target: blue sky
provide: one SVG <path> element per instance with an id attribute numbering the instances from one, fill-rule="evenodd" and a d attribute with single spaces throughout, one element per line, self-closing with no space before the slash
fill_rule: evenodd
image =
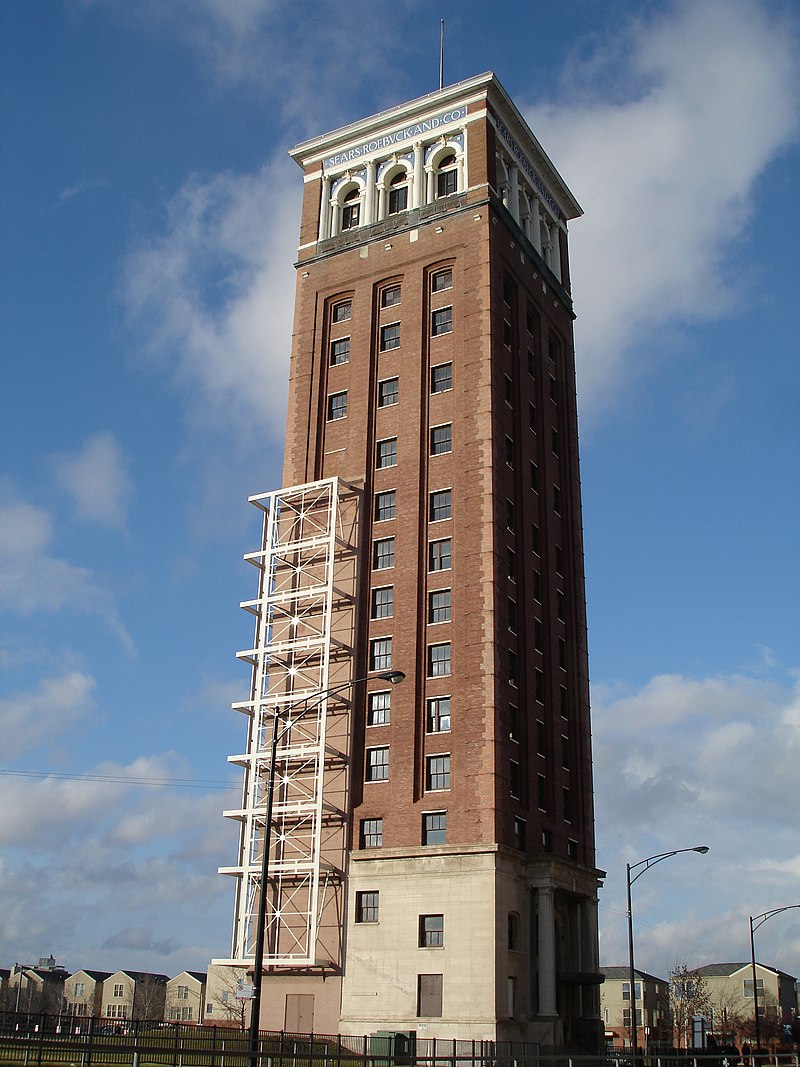
<path id="1" fill-rule="evenodd" d="M 0 176 L 2 377 L 0 389 L 0 965 L 53 953 L 71 969 L 132 967 L 174 974 L 228 952 L 233 886 L 215 871 L 235 856 L 235 835 L 219 812 L 237 802 L 239 777 L 225 762 L 244 742 L 244 721 L 229 709 L 249 682 L 234 652 L 249 645 L 249 627 L 237 602 L 252 596 L 252 575 L 240 557 L 256 545 L 259 523 L 245 498 L 279 486 L 301 174 L 285 153 L 300 140 L 437 88 L 439 17 L 446 18 L 446 82 L 494 69 L 586 210 L 571 226 L 594 721 L 598 865 L 609 873 L 601 899 L 601 961 L 619 965 L 625 958 L 624 866 L 656 852 L 707 842 L 710 854 L 670 859 L 636 884 L 637 962 L 664 976 L 672 966 L 748 958 L 748 916 L 800 901 L 800 654 L 798 650 L 798 247 L 798 19 L 795 5 L 774 0 L 564 0 L 557 13 L 515 1 L 497 11 L 474 0 L 353 4 L 256 0 L 48 0 L 6 0 L 0 11 L 3 169 Z M 758 934 L 759 958 L 800 976 L 800 910 L 770 920 Z"/>

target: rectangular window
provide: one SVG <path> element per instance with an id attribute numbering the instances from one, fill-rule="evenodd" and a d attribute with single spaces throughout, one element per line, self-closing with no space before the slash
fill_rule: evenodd
<path id="1" fill-rule="evenodd" d="M 451 569 L 452 565 L 452 544 L 450 538 L 447 538 L 430 542 L 428 552 L 428 570 L 431 572 L 437 572 Z"/>
<path id="2" fill-rule="evenodd" d="M 569 740 L 567 736 L 562 735 L 561 740 L 561 757 L 562 767 L 569 770 L 570 764 L 570 755 Z"/>
<path id="3" fill-rule="evenodd" d="M 515 532 L 515 504 L 512 500 L 506 499 L 506 526 L 509 531 Z"/>
<path id="4" fill-rule="evenodd" d="M 188 999 L 188 986 L 180 985 L 176 987 L 176 993 L 177 999 Z"/>
<path id="5" fill-rule="evenodd" d="M 556 514 L 561 514 L 561 489 L 557 486 L 553 486 L 553 509 Z"/>
<path id="6" fill-rule="evenodd" d="M 504 346 L 510 349 L 512 346 L 512 327 L 511 322 L 507 319 L 503 319 L 503 342 Z"/>
<path id="7" fill-rule="evenodd" d="M 443 425 L 432 427 L 430 431 L 430 454 L 433 456 L 452 452 L 452 424 L 443 424 Z"/>
<path id="8" fill-rule="evenodd" d="M 515 464 L 514 445 L 513 439 L 507 436 L 505 437 L 505 454 L 506 464 L 513 469 Z"/>
<path id="9" fill-rule="evenodd" d="M 368 711 L 367 726 L 387 725 L 390 721 L 390 715 L 391 695 L 390 691 L 370 692 L 368 699 Z"/>
<path id="10" fill-rule="evenodd" d="M 542 670 L 536 667 L 534 674 L 534 682 L 535 698 L 537 702 L 544 703 L 544 675 Z"/>
<path id="11" fill-rule="evenodd" d="M 446 844 L 446 812 L 431 812 L 423 814 L 422 821 L 422 845 Z"/>
<path id="12" fill-rule="evenodd" d="M 360 823 L 360 846 L 362 849 L 382 847 L 382 818 L 374 818 L 372 819 L 363 819 Z"/>
<path id="13" fill-rule="evenodd" d="M 437 677 L 446 676 L 451 673 L 451 646 L 450 642 L 440 644 L 432 645 L 428 647 L 428 677 Z"/>
<path id="14" fill-rule="evenodd" d="M 431 394 L 452 390 L 452 363 L 447 363 L 436 365 L 431 368 Z"/>
<path id="15" fill-rule="evenodd" d="M 351 204 L 345 204 L 342 209 L 342 217 L 341 228 L 344 231 L 358 227 L 360 216 L 360 203 L 356 202 Z"/>
<path id="16" fill-rule="evenodd" d="M 376 442 L 376 467 L 379 469 L 385 469 L 396 465 L 397 461 L 397 438 L 390 438 Z"/>
<path id="17" fill-rule="evenodd" d="M 541 619 L 534 619 L 534 649 L 540 653 L 543 649 L 543 625 Z"/>
<path id="18" fill-rule="evenodd" d="M 553 849 L 553 837 L 552 830 L 548 829 L 543 829 L 542 834 L 542 850 L 547 853 L 552 853 Z"/>
<path id="19" fill-rule="evenodd" d="M 515 817 L 513 826 L 514 830 L 514 835 L 515 847 L 521 851 L 525 851 L 527 846 L 527 822 L 523 819 Z"/>
<path id="20" fill-rule="evenodd" d="M 444 697 L 432 698 L 427 701 L 427 733 L 449 732 L 451 728 L 451 698 L 448 696 Z"/>
<path id="21" fill-rule="evenodd" d="M 328 397 L 327 418 L 329 422 L 345 418 L 347 414 L 348 393 L 345 391 L 332 394 Z"/>
<path id="22" fill-rule="evenodd" d="M 563 576 L 564 572 L 564 557 L 563 548 L 560 546 L 556 546 L 555 551 L 555 561 L 556 571 L 558 574 Z"/>
<path id="23" fill-rule="evenodd" d="M 437 176 L 437 198 L 445 197 L 456 193 L 457 189 L 457 171 L 455 168 L 450 170 L 439 172 Z"/>
<path id="24" fill-rule="evenodd" d="M 85 982 L 76 982 L 75 985 L 74 994 L 77 999 L 83 998 L 85 994 Z"/>
<path id="25" fill-rule="evenodd" d="M 395 377 L 378 382 L 378 407 L 385 407 L 397 404 L 399 400 L 399 379 Z"/>
<path id="26" fill-rule="evenodd" d="M 433 310 L 432 315 L 432 336 L 440 336 L 452 332 L 453 324 L 452 307 Z"/>
<path id="27" fill-rule="evenodd" d="M 451 589 L 436 590 L 429 593 L 428 621 L 430 624 L 437 623 L 447 622 L 451 620 Z"/>
<path id="28" fill-rule="evenodd" d="M 533 579 L 532 588 L 533 596 L 536 601 L 541 603 L 542 599 L 542 576 L 540 570 L 533 570 Z"/>
<path id="29" fill-rule="evenodd" d="M 406 185 L 396 188 L 390 189 L 389 194 L 388 214 L 392 215 L 406 210 L 408 199 L 408 186 Z"/>
<path id="30" fill-rule="evenodd" d="M 379 891 L 357 891 L 356 896 L 355 923 L 377 923 L 379 920 Z"/>
<path id="31" fill-rule="evenodd" d="M 375 638 L 370 641 L 370 671 L 385 671 L 391 669 L 392 665 L 392 637 L 386 637 L 384 638 Z"/>
<path id="32" fill-rule="evenodd" d="M 516 1003 L 517 1001 L 517 980 L 516 976 L 509 976 L 507 979 L 507 1012 L 509 1018 L 515 1018 L 517 1011 Z"/>
<path id="33" fill-rule="evenodd" d="M 376 494 L 375 499 L 375 521 L 383 521 L 395 518 L 396 512 L 396 490 L 388 490 Z"/>
<path id="34" fill-rule="evenodd" d="M 349 362 L 350 348 L 350 337 L 345 337 L 331 342 L 330 357 L 330 364 L 333 366 L 343 364 Z"/>
<path id="35" fill-rule="evenodd" d="M 541 540 L 540 529 L 537 524 L 532 524 L 531 530 L 532 540 L 532 550 L 536 555 L 540 555 L 541 547 Z"/>
<path id="36" fill-rule="evenodd" d="M 555 428 L 551 428 L 551 447 L 553 452 L 557 457 L 559 454 L 559 433 Z"/>
<path id="37" fill-rule="evenodd" d="M 508 949 L 511 951 L 517 951 L 519 947 L 519 914 L 510 911 L 507 918 L 507 935 Z"/>
<path id="38" fill-rule="evenodd" d="M 544 756 L 546 751 L 546 744 L 545 723 L 541 720 L 536 720 L 536 746 L 538 754 Z"/>
<path id="39" fill-rule="evenodd" d="M 516 688 L 518 685 L 518 657 L 516 652 L 512 650 L 508 650 L 508 680 L 510 685 Z"/>
<path id="40" fill-rule="evenodd" d="M 529 422 L 529 428 L 534 432 L 536 432 L 536 408 L 534 402 L 529 402 L 528 408 Z"/>
<path id="41" fill-rule="evenodd" d="M 511 796 L 518 799 L 521 795 L 520 790 L 520 764 L 514 760 L 509 761 L 509 787 Z"/>
<path id="42" fill-rule="evenodd" d="M 451 268 L 447 268 L 433 273 L 431 284 L 432 292 L 440 292 L 452 288 L 453 280 Z"/>
<path id="43" fill-rule="evenodd" d="M 400 347 L 400 323 L 386 324 L 380 328 L 380 352 L 389 351 Z"/>
<path id="44" fill-rule="evenodd" d="M 556 596 L 557 606 L 557 618 L 561 621 L 565 621 L 565 596 L 563 591 L 557 590 Z"/>
<path id="45" fill-rule="evenodd" d="M 537 774 L 537 801 L 539 809 L 543 811 L 547 811 L 547 784 L 545 774 Z"/>
<path id="46" fill-rule="evenodd" d="M 426 787 L 429 791 L 446 790 L 450 788 L 450 754 L 442 754 L 428 757 L 426 767 Z"/>
<path id="47" fill-rule="evenodd" d="M 528 373 L 531 377 L 535 377 L 535 359 L 533 351 L 529 348 L 527 351 L 527 367 Z"/>
<path id="48" fill-rule="evenodd" d="M 398 283 L 384 288 L 381 292 L 381 307 L 384 308 L 395 306 L 401 304 L 401 287 Z"/>
<path id="49" fill-rule="evenodd" d="M 378 570 L 394 568 L 395 551 L 395 540 L 393 537 L 379 540 L 374 542 L 373 549 L 373 569 Z"/>
<path id="50" fill-rule="evenodd" d="M 568 719 L 569 704 L 568 699 L 568 692 L 566 687 L 562 686 L 560 688 L 560 713 L 562 718 Z"/>
<path id="51" fill-rule="evenodd" d="M 567 668 L 567 655 L 566 642 L 563 638 L 559 638 L 558 646 L 559 648 L 559 665 L 561 669 L 566 670 Z"/>
<path id="52" fill-rule="evenodd" d="M 533 491 L 538 493 L 539 489 L 539 478 L 538 467 L 535 462 L 531 461 L 530 464 L 530 484 Z"/>
<path id="53" fill-rule="evenodd" d="M 513 407 L 514 401 L 514 389 L 512 380 L 510 376 L 506 375 L 504 377 L 504 397 L 507 404 Z"/>
<path id="54" fill-rule="evenodd" d="M 515 582 L 517 573 L 516 568 L 516 554 L 513 549 L 509 548 L 508 547 L 506 556 L 507 572 L 507 576 L 510 581 Z"/>
<path id="55" fill-rule="evenodd" d="M 519 741 L 519 713 L 517 705 L 513 704 L 508 704 L 508 711 L 509 735 L 510 740 Z"/>
<path id="56" fill-rule="evenodd" d="M 571 792 L 569 788 L 565 787 L 562 790 L 562 801 L 563 817 L 566 822 L 571 822 L 572 817 L 571 802 Z"/>
<path id="57" fill-rule="evenodd" d="M 452 516 L 452 491 L 448 489 L 435 491 L 430 494 L 429 507 L 429 521 L 433 522 L 451 518 Z"/>
<path id="58" fill-rule="evenodd" d="M 517 603 L 513 598 L 509 597 L 507 600 L 507 609 L 508 629 L 513 633 L 517 633 Z"/>
<path id="59" fill-rule="evenodd" d="M 391 617 L 393 613 L 393 586 L 379 588 L 373 589 L 372 593 L 371 612 L 371 618 L 375 619 Z"/>
<path id="60" fill-rule="evenodd" d="M 443 947 L 444 943 L 444 916 L 440 914 L 438 915 L 419 915 L 419 936 L 418 943 L 419 947 Z"/>
<path id="61" fill-rule="evenodd" d="M 568 855 L 571 858 L 577 860 L 578 858 L 578 844 L 577 840 L 569 838 L 567 843 Z"/>
<path id="62" fill-rule="evenodd" d="M 549 392 L 550 398 L 553 402 L 557 402 L 557 382 L 555 377 L 551 376 L 549 378 Z"/>
<path id="63" fill-rule="evenodd" d="M 389 774 L 389 750 L 388 746 L 380 746 L 382 747 L 367 748 L 366 753 L 366 757 L 365 778 L 367 782 L 372 782 L 388 780 Z"/>
<path id="64" fill-rule="evenodd" d="M 746 999 L 753 999 L 753 980 L 752 979 L 745 979 L 743 985 L 743 994 Z M 764 987 L 764 979 L 756 978 L 756 990 L 759 995 L 763 997 Z"/>
<path id="65" fill-rule="evenodd" d="M 114 987 L 113 996 L 117 998 L 124 996 L 124 989 L 123 984 L 115 984 Z"/>
<path id="66" fill-rule="evenodd" d="M 424 1018 L 441 1018 L 443 1013 L 442 1008 L 443 999 L 442 994 L 443 978 L 442 974 L 419 974 L 418 979 L 417 1004 L 417 1017 Z"/>
<path id="67" fill-rule="evenodd" d="M 351 320 L 352 312 L 352 301 L 344 301 L 334 305 L 332 315 L 332 322 L 337 323 Z"/>

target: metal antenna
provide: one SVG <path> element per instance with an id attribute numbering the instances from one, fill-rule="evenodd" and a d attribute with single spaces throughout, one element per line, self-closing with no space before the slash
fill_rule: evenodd
<path id="1" fill-rule="evenodd" d="M 439 75 L 439 89 L 443 90 L 443 79 L 444 57 L 444 19 L 440 19 L 440 52 Z"/>

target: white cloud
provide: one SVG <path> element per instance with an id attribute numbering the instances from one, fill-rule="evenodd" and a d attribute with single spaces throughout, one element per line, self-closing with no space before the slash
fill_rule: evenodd
<path id="1" fill-rule="evenodd" d="M 793 27 L 754 0 L 679 0 L 664 13 L 636 23 L 624 46 L 570 68 L 572 103 L 522 108 L 587 214 L 571 226 L 571 264 L 577 311 L 576 344 L 583 413 L 619 397 L 623 381 L 642 371 L 641 358 L 654 358 L 653 332 L 713 318 L 730 311 L 739 289 L 730 271 L 731 253 L 752 216 L 758 178 L 797 134 L 797 67 Z M 755 256 L 766 260 L 769 249 L 756 243 Z"/>
<path id="2" fill-rule="evenodd" d="M 50 553 L 54 519 L 48 509 L 13 499 L 0 507 L 0 611 L 28 616 L 43 612 L 48 613 L 70 609 L 99 615 L 117 636 L 128 652 L 134 652 L 132 639 L 122 623 L 111 593 L 100 584 L 89 569 L 75 565 Z"/>
<path id="3" fill-rule="evenodd" d="M 800 898 L 800 853 L 795 824 L 800 803 L 800 687 L 794 674 L 785 682 L 741 674 L 698 679 L 675 675 L 655 677 L 635 693 L 622 695 L 593 691 L 593 736 L 598 838 L 598 865 L 610 874 L 601 896 L 604 964 L 615 964 L 625 959 L 624 865 L 652 854 L 706 843 L 712 849 L 707 857 L 684 856 L 669 860 L 636 884 L 637 954 L 641 966 L 661 974 L 678 958 L 699 964 L 732 958 L 745 952 L 738 935 L 746 933 L 746 917 Z M 800 945 L 785 943 L 765 928 L 766 960 L 793 973 L 800 972 Z"/>
<path id="4" fill-rule="evenodd" d="M 267 423 L 276 439 L 283 433 L 294 288 L 293 266 L 302 183 L 294 164 L 282 158 L 249 175 L 220 174 L 209 179 L 190 178 L 169 203 L 164 235 L 143 242 L 127 258 L 123 294 L 129 322 L 141 330 L 151 353 L 170 367 L 177 383 L 192 397 L 194 419 L 224 424 L 231 433 L 248 435 L 248 420 Z"/>
<path id="5" fill-rule="evenodd" d="M 6 759 L 12 759 L 22 752 L 46 744 L 69 730 L 92 709 L 95 679 L 78 671 L 68 671 L 59 676 L 42 679 L 34 690 L 17 694 L 7 699 L 0 699 L 0 733 L 3 737 L 3 751 Z"/>
<path id="6" fill-rule="evenodd" d="M 186 966 L 204 968 L 211 956 L 223 954 L 229 937 L 231 884 L 215 872 L 236 850 L 234 831 L 219 814 L 233 800 L 224 791 L 145 786 L 124 780 L 188 777 L 186 769 L 173 754 L 141 756 L 125 764 L 105 762 L 88 770 L 98 776 L 116 777 L 118 781 L 39 779 L 0 776 L 0 939 L 12 957 L 29 955 L 31 943 L 54 945 L 60 961 L 71 967 L 92 966 L 113 970 L 122 965 L 176 972 Z"/>
<path id="7" fill-rule="evenodd" d="M 78 516 L 82 521 L 93 522 L 115 529 L 124 529 L 127 519 L 127 511 L 132 485 L 121 449 L 114 435 L 108 432 L 99 432 L 88 438 L 78 452 L 54 457 L 53 462 L 57 481 L 61 488 L 72 500 Z"/>

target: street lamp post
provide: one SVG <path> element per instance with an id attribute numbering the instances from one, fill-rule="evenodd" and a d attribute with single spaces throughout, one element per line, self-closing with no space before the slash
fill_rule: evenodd
<path id="1" fill-rule="evenodd" d="M 760 1024 L 758 1005 L 754 932 L 770 918 L 778 914 L 794 908 L 800 908 L 800 904 L 794 904 L 770 910 L 755 917 L 751 916 L 749 920 L 750 927 L 751 960 L 753 991 L 756 1045 L 755 1052 L 760 1052 L 761 1041 Z"/>
<path id="2" fill-rule="evenodd" d="M 627 913 L 629 960 L 630 1008 L 630 1029 L 633 1065 L 637 1067 L 638 1049 L 638 1034 L 636 1016 L 635 970 L 631 886 L 648 869 L 663 860 L 682 853 L 695 852 L 702 854 L 708 853 L 710 847 L 703 845 L 660 853 L 649 857 L 633 864 L 626 864 L 627 894 Z M 641 867 L 632 878 L 631 873 Z M 644 994 L 641 1001 L 644 1008 Z"/>
<path id="3" fill-rule="evenodd" d="M 258 1067 L 259 1049 L 259 1031 L 267 908 L 267 887 L 272 824 L 273 796 L 276 774 L 276 758 L 278 741 L 281 733 L 280 726 L 283 717 L 302 706 L 303 711 L 286 725 L 287 729 L 303 715 L 317 707 L 327 698 L 337 693 L 345 691 L 372 678 L 387 681 L 394 685 L 403 681 L 406 675 L 400 670 L 390 670 L 347 681 L 282 708 L 274 708 L 267 792 L 267 806 L 262 847 L 261 886 L 257 916 L 256 941 L 254 951 L 249 1043 L 249 1059 L 251 1067 Z"/>

